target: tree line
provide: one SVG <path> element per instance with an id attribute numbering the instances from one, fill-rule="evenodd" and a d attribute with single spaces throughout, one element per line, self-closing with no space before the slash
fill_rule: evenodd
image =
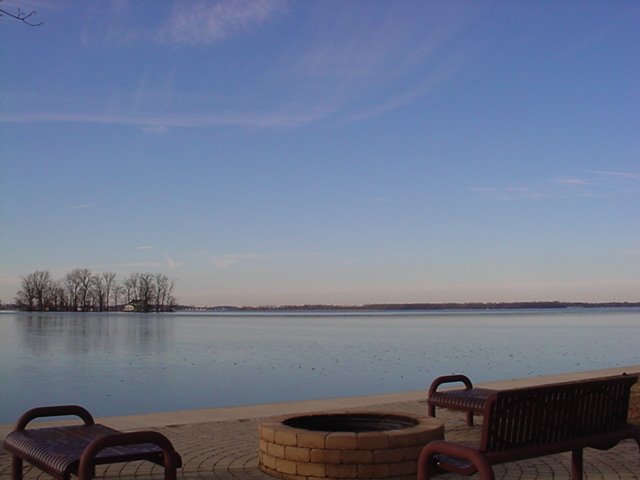
<path id="1" fill-rule="evenodd" d="M 173 296 L 174 281 L 163 274 L 141 273 L 132 273 L 122 281 L 118 281 L 114 272 L 94 273 L 86 268 L 77 268 L 68 273 L 60 280 L 54 280 L 48 271 L 35 271 L 22 278 L 21 287 L 16 296 L 16 304 L 19 309 L 30 311 L 96 311 L 101 312 L 122 310 L 126 305 L 132 310 L 144 312 L 157 311 L 170 311 L 176 302 Z"/>

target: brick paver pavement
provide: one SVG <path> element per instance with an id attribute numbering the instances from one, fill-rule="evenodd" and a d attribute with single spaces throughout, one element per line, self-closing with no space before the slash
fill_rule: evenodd
<path id="1" fill-rule="evenodd" d="M 233 480 L 238 479 L 273 480 L 258 469 L 258 441 L 257 428 L 260 422 L 259 417 L 250 419 L 223 421 L 162 427 L 157 430 L 169 437 L 183 458 L 184 466 L 179 472 L 179 479 Z M 640 480 L 640 452 L 635 441 L 625 441 L 608 451 L 586 449 L 584 457 L 585 479 Z M 560 454 L 495 466 L 496 478 L 504 480 L 551 479 L 556 480 L 569 479 L 570 454 Z M 129 462 L 100 468 L 98 478 L 125 480 L 142 479 L 162 480 L 162 468 L 146 462 Z M 445 422 L 446 439 L 461 440 L 472 440 L 478 437 L 479 427 L 466 427 L 463 414 L 439 410 L 438 414 Z M 424 401 L 411 401 L 350 410 L 353 411 L 372 410 L 419 415 L 424 415 L 426 410 Z M 1 449 L 0 454 L 0 480 L 10 480 L 10 456 Z M 50 477 L 26 465 L 24 480 L 42 480 Z M 476 477 L 460 477 L 453 475 L 443 475 L 437 478 L 447 479 Z"/>

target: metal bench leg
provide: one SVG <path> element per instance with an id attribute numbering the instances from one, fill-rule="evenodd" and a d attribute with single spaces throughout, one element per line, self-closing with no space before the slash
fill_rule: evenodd
<path id="1" fill-rule="evenodd" d="M 472 410 L 470 410 L 466 412 L 466 422 L 468 426 L 473 426 L 474 424 L 474 414 Z"/>
<path id="2" fill-rule="evenodd" d="M 164 480 L 177 480 L 177 470 L 175 466 L 170 466 L 165 464 L 164 469 Z"/>
<path id="3" fill-rule="evenodd" d="M 583 449 L 577 449 L 572 451 L 572 459 L 571 476 L 571 480 L 582 480 L 583 476 Z"/>
<path id="4" fill-rule="evenodd" d="M 12 480 L 22 480 L 23 476 L 23 460 L 17 456 L 16 455 L 12 455 Z"/>

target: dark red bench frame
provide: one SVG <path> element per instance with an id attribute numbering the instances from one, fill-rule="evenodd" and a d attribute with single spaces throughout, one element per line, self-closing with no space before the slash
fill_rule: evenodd
<path id="1" fill-rule="evenodd" d="M 466 424 L 473 427 L 474 421 L 474 414 L 479 415 L 483 413 L 487 399 L 497 391 L 489 389 L 474 387 L 472 381 L 466 376 L 461 374 L 438 376 L 431 384 L 427 395 L 428 415 L 432 417 L 436 417 L 436 407 L 457 410 L 461 410 L 466 412 Z M 438 391 L 439 386 L 451 383 L 464 383 L 464 389 L 454 389 Z"/>
<path id="2" fill-rule="evenodd" d="M 96 423 L 90 413 L 82 407 L 75 405 L 63 405 L 34 408 L 24 413 L 17 422 L 14 430 L 6 437 L 3 446 L 12 456 L 12 480 L 22 480 L 24 460 L 59 480 L 69 480 L 72 474 L 76 474 L 80 480 L 90 480 L 95 474 L 96 465 L 116 463 L 138 460 L 147 460 L 164 467 L 164 480 L 176 480 L 178 468 L 182 467 L 182 460 L 168 439 L 162 434 L 152 431 L 122 432 Z M 27 425 L 37 417 L 77 416 L 85 423 L 81 425 L 26 429 Z"/>
<path id="3" fill-rule="evenodd" d="M 619 375 L 610 377 L 494 392 L 486 401 L 480 446 L 470 446 L 441 440 L 430 442 L 421 452 L 418 462 L 418 480 L 427 480 L 439 470 L 469 475 L 479 472 L 481 480 L 494 480 L 492 465 L 564 452 L 572 452 L 571 479 L 578 480 L 583 476 L 583 448 L 610 449 L 624 439 L 634 439 L 640 448 L 640 428 L 627 422 L 631 386 L 638 381 L 635 375 Z"/>

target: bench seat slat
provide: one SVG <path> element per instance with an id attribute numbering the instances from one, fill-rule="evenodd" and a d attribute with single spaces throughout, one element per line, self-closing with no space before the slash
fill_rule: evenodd
<path id="1" fill-rule="evenodd" d="M 42 470 L 58 478 L 66 478 L 78 469 L 79 459 L 84 449 L 95 439 L 121 432 L 99 424 L 83 425 L 19 430 L 11 432 L 5 440 L 5 447 L 9 452 L 17 453 L 28 462 Z M 104 448 L 96 457 L 96 464 L 101 464 L 134 460 L 148 460 L 162 464 L 162 450 L 154 444 L 139 444 Z"/>

